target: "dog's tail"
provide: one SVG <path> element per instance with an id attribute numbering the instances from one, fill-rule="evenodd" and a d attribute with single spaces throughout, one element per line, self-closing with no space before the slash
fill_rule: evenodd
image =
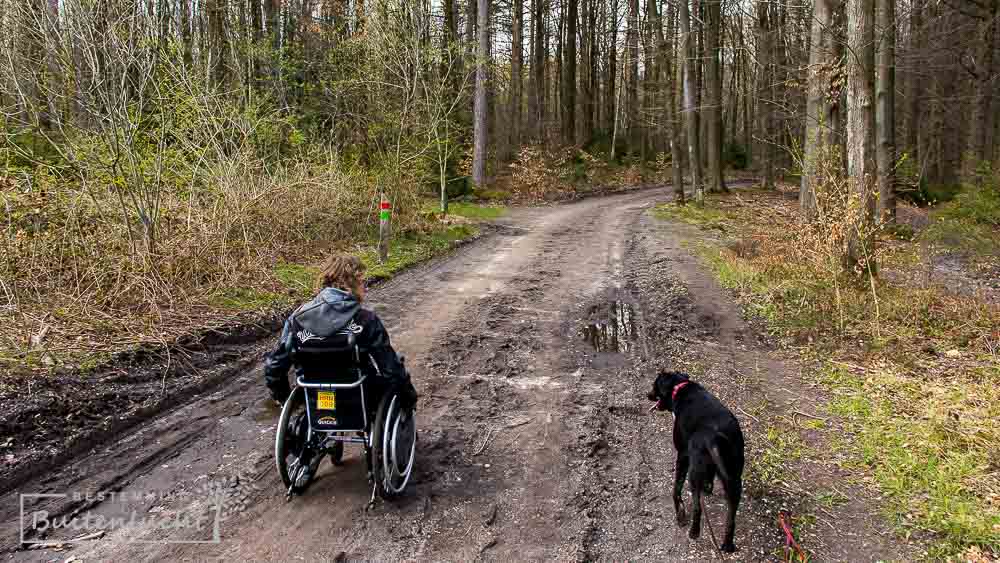
<path id="1" fill-rule="evenodd" d="M 719 440 L 725 440 L 724 435 L 718 434 L 714 442 L 709 445 L 708 450 L 709 453 L 714 462 L 716 469 L 725 482 L 729 482 L 729 476 L 724 465 L 721 454 L 719 450 L 718 443 Z"/>

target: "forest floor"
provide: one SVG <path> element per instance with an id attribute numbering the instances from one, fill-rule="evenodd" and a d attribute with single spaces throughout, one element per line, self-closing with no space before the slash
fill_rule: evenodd
<path id="1" fill-rule="evenodd" d="M 711 239 L 704 226 L 656 212 L 673 197 L 668 189 L 653 189 L 560 205 L 510 209 L 475 241 L 386 281 L 369 293 L 370 304 L 385 321 L 396 348 L 407 356 L 420 396 L 418 462 L 410 490 L 401 500 L 366 510 L 369 494 L 360 452 L 349 448 L 342 468 L 323 463 L 318 480 L 304 496 L 287 503 L 271 457 L 277 413 L 261 384 L 260 359 L 272 342 L 280 314 L 252 330 L 220 330 L 197 351 L 153 366 L 133 355 L 88 383 L 106 390 L 86 406 L 63 401 L 57 384 L 26 389 L 36 410 L 11 418 L 7 452 L 34 441 L 45 445 L 35 461 L 5 465 L 0 476 L 0 547 L 13 560 L 315 559 L 419 560 L 771 560 L 782 557 L 786 539 L 778 524 L 779 510 L 790 514 L 796 538 L 815 561 L 881 561 L 921 559 L 932 536 L 906 533 L 883 516 L 890 501 L 881 482 L 864 478 L 870 468 L 846 463 L 851 453 L 838 447 L 836 414 L 826 407 L 836 390 L 818 385 L 802 354 L 754 316 L 698 245 Z M 673 456 L 670 418 L 647 412 L 646 393 L 658 368 L 683 369 L 714 392 L 737 414 L 748 440 L 746 490 L 737 524 L 736 555 L 716 554 L 708 527 L 696 541 L 674 525 L 670 493 Z M 24 534 L 22 512 L 115 518 L 137 511 L 143 521 L 101 534 L 71 528 Z M 170 395 L 169 403 L 129 412 L 117 426 L 84 437 L 63 432 L 167 387 L 186 391 Z M 158 523 L 214 509 L 219 541 L 205 529 L 165 530 Z M 726 509 L 718 494 L 707 499 L 707 514 L 717 535 Z M 58 547 L 23 549 L 26 541 L 68 542 Z M 143 493 L 113 498 L 86 495 L 100 491 Z M 23 501 L 25 492 L 55 495 Z"/>

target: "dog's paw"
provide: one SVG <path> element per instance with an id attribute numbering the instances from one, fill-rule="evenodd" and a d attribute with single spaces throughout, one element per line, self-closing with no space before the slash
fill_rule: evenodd
<path id="1" fill-rule="evenodd" d="M 678 527 L 683 528 L 687 526 L 689 522 L 685 509 L 682 507 L 677 510 L 676 517 L 676 522 Z"/>
<path id="2" fill-rule="evenodd" d="M 692 526 L 689 531 L 688 535 L 690 539 L 698 539 L 700 536 L 700 527 L 696 526 Z"/>
<path id="3" fill-rule="evenodd" d="M 723 543 L 720 549 L 724 552 L 727 553 L 734 553 L 736 550 L 735 544 L 733 542 L 729 542 L 727 543 Z"/>

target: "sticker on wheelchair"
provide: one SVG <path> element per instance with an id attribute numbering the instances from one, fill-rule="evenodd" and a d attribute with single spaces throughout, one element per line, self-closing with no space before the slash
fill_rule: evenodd
<path id="1" fill-rule="evenodd" d="M 332 411 L 336 410 L 336 393 L 331 391 L 319 391 L 317 398 L 317 406 L 319 410 Z"/>

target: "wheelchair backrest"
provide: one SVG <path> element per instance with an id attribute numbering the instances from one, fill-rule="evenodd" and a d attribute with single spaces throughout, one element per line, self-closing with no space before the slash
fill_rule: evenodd
<path id="1" fill-rule="evenodd" d="M 296 365 L 300 367 L 304 379 L 309 382 L 322 383 L 351 383 L 359 379 L 361 375 L 360 355 L 354 334 L 348 331 L 322 340 L 299 343 L 292 347 L 292 358 Z"/>
<path id="2" fill-rule="evenodd" d="M 363 374 L 360 364 L 360 353 L 353 333 L 347 332 L 325 338 L 312 340 L 292 346 L 292 357 L 300 371 L 302 384 L 331 384 L 350 385 L 361 381 Z M 310 424 L 314 430 L 342 432 L 347 431 L 366 431 L 368 426 L 368 411 L 363 384 L 344 388 L 305 388 Z"/>

